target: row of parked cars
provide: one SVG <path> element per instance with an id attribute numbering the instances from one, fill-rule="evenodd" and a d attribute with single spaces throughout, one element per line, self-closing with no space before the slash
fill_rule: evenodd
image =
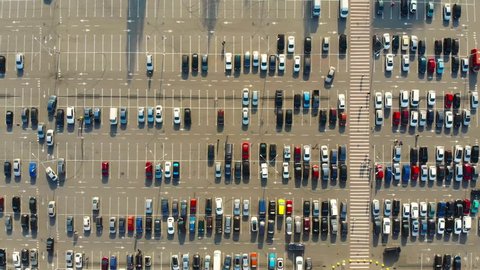
<path id="1" fill-rule="evenodd" d="M 434 262 L 433 266 L 435 270 L 451 269 L 452 265 L 453 266 L 453 270 L 461 270 L 462 264 L 462 260 L 460 255 L 455 255 L 453 258 L 453 263 L 452 260 L 452 255 L 448 254 L 444 254 L 443 256 L 443 260 L 442 261 L 442 256 L 439 254 L 435 254 L 434 258 Z"/>

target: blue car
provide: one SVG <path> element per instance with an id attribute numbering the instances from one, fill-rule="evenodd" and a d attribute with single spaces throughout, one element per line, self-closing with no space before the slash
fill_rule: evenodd
<path id="1" fill-rule="evenodd" d="M 275 253 L 269 253 L 268 260 L 268 270 L 275 270 L 276 261 L 276 257 Z"/>
<path id="2" fill-rule="evenodd" d="M 152 107 L 148 107 L 147 110 L 147 120 L 149 124 L 150 122 L 150 124 L 154 122 L 154 108 Z"/>
<path id="3" fill-rule="evenodd" d="M 436 68 L 437 75 L 442 75 L 444 71 L 444 63 L 443 59 L 439 58 L 437 60 L 437 70 Z"/>
<path id="4" fill-rule="evenodd" d="M 386 183 L 390 183 L 390 182 L 392 178 L 392 170 L 391 166 L 387 166 L 385 170 L 385 175 L 384 179 Z"/>
<path id="5" fill-rule="evenodd" d="M 303 94 L 303 107 L 306 109 L 310 107 L 310 93 L 307 91 L 306 90 Z"/>
<path id="6" fill-rule="evenodd" d="M 127 112 L 127 108 L 123 107 L 121 108 L 120 109 L 120 121 L 121 125 L 126 125 L 127 123 L 127 117 L 128 119 Z"/>
<path id="7" fill-rule="evenodd" d="M 117 259 L 115 255 L 112 255 L 110 259 L 110 269 L 112 270 L 116 270 L 117 268 Z"/>
<path id="8" fill-rule="evenodd" d="M 36 163 L 32 161 L 31 163 L 30 161 L 29 168 L 29 173 L 31 178 L 36 178 L 37 176 L 37 167 Z"/>
<path id="9" fill-rule="evenodd" d="M 47 110 L 49 114 L 53 114 L 55 112 L 57 103 L 57 97 L 56 95 L 52 95 L 51 97 L 50 95 L 47 105 Z"/>
<path id="10" fill-rule="evenodd" d="M 142 217 L 137 217 L 136 220 L 136 230 L 137 234 L 142 234 L 143 232 L 143 222 Z"/>
<path id="11" fill-rule="evenodd" d="M 195 232 L 195 227 L 196 221 L 195 216 L 190 216 L 189 223 L 189 230 L 191 234 L 194 234 Z"/>
<path id="12" fill-rule="evenodd" d="M 160 163 L 158 164 L 156 164 L 155 169 L 155 178 L 157 179 L 161 179 L 162 177 L 162 168 Z"/>
<path id="13" fill-rule="evenodd" d="M 408 182 L 410 178 L 410 174 L 411 168 L 410 170 L 410 165 L 406 164 L 404 166 L 403 164 L 402 171 L 402 180 L 404 183 L 408 183 Z"/>

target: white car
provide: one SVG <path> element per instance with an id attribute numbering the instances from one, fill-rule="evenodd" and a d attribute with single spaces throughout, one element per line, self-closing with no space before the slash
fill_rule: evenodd
<path id="1" fill-rule="evenodd" d="M 48 216 L 51 217 L 55 217 L 56 213 L 56 205 L 55 201 L 49 201 L 48 206 Z"/>
<path id="2" fill-rule="evenodd" d="M 232 53 L 225 53 L 225 69 L 227 72 L 232 70 Z"/>
<path id="3" fill-rule="evenodd" d="M 291 146 L 289 145 L 284 145 L 283 156 L 285 161 L 289 161 L 291 157 Z"/>
<path id="4" fill-rule="evenodd" d="M 328 146 L 324 145 L 322 145 L 320 149 L 321 161 L 323 163 L 328 163 L 329 159 L 328 150 Z"/>
<path id="5" fill-rule="evenodd" d="M 428 209 L 427 203 L 425 202 L 420 202 L 420 206 L 419 211 L 421 217 L 426 217 Z"/>
<path id="6" fill-rule="evenodd" d="M 323 39 L 322 50 L 323 51 L 321 52 L 328 53 L 329 49 L 330 42 L 330 38 L 329 36 L 325 36 Z"/>
<path id="7" fill-rule="evenodd" d="M 45 171 L 50 180 L 55 182 L 56 181 L 58 180 L 58 176 L 57 175 L 50 166 L 46 168 Z"/>
<path id="8" fill-rule="evenodd" d="M 463 73 L 467 73 L 469 69 L 469 62 L 468 58 L 462 58 L 461 61 L 461 70 Z"/>
<path id="9" fill-rule="evenodd" d="M 410 43 L 410 40 L 408 35 L 404 35 L 402 36 L 401 49 L 403 51 L 407 51 L 409 47 Z"/>
<path id="10" fill-rule="evenodd" d="M 258 51 L 253 51 L 252 56 L 252 63 L 253 67 L 258 67 L 259 65 L 259 55 Z"/>
<path id="11" fill-rule="evenodd" d="M 216 211 L 216 215 L 223 215 L 223 199 L 221 197 L 217 197 L 216 199 L 215 197 L 215 202 L 216 206 L 215 211 Z"/>
<path id="12" fill-rule="evenodd" d="M 419 206 L 417 202 L 412 202 L 411 205 L 411 218 L 414 219 L 418 219 L 419 215 Z"/>
<path id="13" fill-rule="evenodd" d="M 434 106 L 436 101 L 436 92 L 433 90 L 429 90 L 427 96 L 427 102 L 428 106 Z"/>
<path id="14" fill-rule="evenodd" d="M 289 178 L 289 166 L 288 162 L 283 162 L 283 171 L 282 176 L 283 174 L 283 179 L 288 180 Z"/>
<path id="15" fill-rule="evenodd" d="M 375 109 L 382 109 L 383 107 L 382 93 L 380 92 L 375 92 L 375 97 L 374 101 Z"/>
<path id="16" fill-rule="evenodd" d="M 384 49 L 387 50 L 390 48 L 391 42 L 390 34 L 388 33 L 384 33 L 383 36 L 383 41 Z"/>
<path id="17" fill-rule="evenodd" d="M 266 71 L 268 67 L 267 60 L 267 54 L 261 54 L 261 62 L 260 67 L 262 71 Z"/>
<path id="18" fill-rule="evenodd" d="M 296 269 L 299 270 L 304 269 L 304 261 L 302 256 L 296 256 L 295 261 Z"/>
<path id="19" fill-rule="evenodd" d="M 74 254 L 73 250 L 67 250 L 65 256 L 65 260 L 67 268 L 72 268 L 73 266 Z"/>
<path id="20" fill-rule="evenodd" d="M 471 109 L 474 109 L 478 108 L 479 99 L 478 96 L 478 92 L 476 91 L 472 91 L 470 97 L 471 97 L 470 99 L 470 103 Z"/>
<path id="21" fill-rule="evenodd" d="M 401 171 L 400 164 L 398 163 L 394 163 L 393 166 L 393 173 L 395 181 L 399 181 L 401 177 Z"/>
<path id="22" fill-rule="evenodd" d="M 451 17 L 451 7 L 449 3 L 445 3 L 443 9 L 443 20 L 446 21 L 450 21 Z"/>
<path id="23" fill-rule="evenodd" d="M 155 122 L 159 124 L 163 123 L 163 107 L 161 105 L 157 105 L 155 108 Z"/>
<path id="24" fill-rule="evenodd" d="M 437 175 L 437 171 L 436 166 L 432 165 L 429 168 L 429 180 L 432 181 L 436 180 Z"/>
<path id="25" fill-rule="evenodd" d="M 297 55 L 298 56 L 294 56 L 294 59 L 293 70 L 296 74 L 297 73 L 300 71 L 301 59 L 301 57 Z"/>
<path id="26" fill-rule="evenodd" d="M 242 111 L 242 124 L 246 126 L 249 125 L 249 109 L 247 108 L 243 108 Z"/>
<path id="27" fill-rule="evenodd" d="M 250 225 L 252 233 L 253 232 L 257 232 L 258 230 L 258 218 L 256 217 L 251 217 Z"/>
<path id="28" fill-rule="evenodd" d="M 90 217 L 88 216 L 84 216 L 83 221 L 83 227 L 85 232 L 89 232 L 91 230 Z"/>
<path id="29" fill-rule="evenodd" d="M 285 64 L 286 58 L 284 54 L 280 54 L 278 57 L 279 59 L 278 70 L 280 71 L 284 71 L 285 69 Z"/>
<path id="30" fill-rule="evenodd" d="M 23 70 L 24 68 L 24 57 L 23 53 L 17 53 L 15 58 L 16 66 L 17 70 Z"/>
<path id="31" fill-rule="evenodd" d="M 311 146 L 309 145 L 304 145 L 303 148 L 303 161 L 305 162 L 309 162 L 311 158 Z"/>
<path id="32" fill-rule="evenodd" d="M 262 163 L 261 166 L 261 178 L 265 180 L 269 179 L 268 178 L 268 165 L 266 163 Z"/>
<path id="33" fill-rule="evenodd" d="M 374 217 L 378 217 L 380 214 L 380 204 L 379 200 L 375 199 L 373 200 L 372 201 L 372 214 Z"/>
<path id="34" fill-rule="evenodd" d="M 291 216 L 289 216 L 286 218 L 286 222 L 285 231 L 287 235 L 292 235 L 293 231 L 293 220 Z"/>
<path id="35" fill-rule="evenodd" d="M 411 100 L 410 104 L 411 106 L 412 107 L 418 107 L 419 105 L 420 100 L 419 91 L 418 89 L 412 89 L 411 92 L 411 96 L 410 94 Z"/>
<path id="36" fill-rule="evenodd" d="M 463 125 L 465 126 L 469 126 L 471 119 L 471 114 L 470 110 L 466 109 L 464 109 L 463 112 Z"/>
<path id="37" fill-rule="evenodd" d="M 338 97 L 338 109 L 340 110 L 344 110 L 346 105 L 346 101 L 345 94 L 339 94 Z"/>
<path id="38" fill-rule="evenodd" d="M 295 37 L 293 36 L 288 36 L 287 52 L 290 53 L 294 53 L 295 49 Z"/>
<path id="39" fill-rule="evenodd" d="M 420 110 L 419 113 L 419 126 L 423 127 L 426 126 L 427 114 L 426 110 Z"/>
<path id="40" fill-rule="evenodd" d="M 470 231 L 472 224 L 472 217 L 470 216 L 463 216 L 463 218 L 462 222 L 463 220 L 462 224 L 463 222 L 462 231 L 464 233 L 468 233 Z"/>
<path id="41" fill-rule="evenodd" d="M 409 59 L 409 55 L 403 55 L 402 58 L 402 70 L 403 72 L 407 72 L 408 74 L 409 70 L 410 61 Z"/>
<path id="42" fill-rule="evenodd" d="M 410 45 L 411 45 L 410 48 L 411 51 L 414 52 L 417 50 L 418 46 L 418 37 L 414 35 L 411 36 Z"/>
<path id="43" fill-rule="evenodd" d="M 248 88 L 244 88 L 242 92 L 242 104 L 245 108 L 246 105 L 248 108 L 249 102 L 249 90 Z"/>
<path id="44" fill-rule="evenodd" d="M 418 111 L 413 111 L 412 109 L 410 119 L 410 126 L 412 127 L 416 127 L 418 123 L 418 120 L 419 116 Z"/>
<path id="45" fill-rule="evenodd" d="M 151 54 L 147 54 L 146 57 L 146 69 L 148 72 L 152 72 L 154 71 L 153 56 Z"/>
<path id="46" fill-rule="evenodd" d="M 460 218 L 455 218 L 454 223 L 454 234 L 458 234 L 457 235 L 461 234 L 462 230 L 462 219 Z"/>
<path id="47" fill-rule="evenodd" d="M 409 218 L 410 216 L 410 204 L 406 203 L 404 203 L 403 206 L 403 218 Z"/>
<path id="48" fill-rule="evenodd" d="M 438 162 L 442 162 L 444 158 L 445 150 L 444 151 L 444 146 L 436 146 L 436 161 Z"/>
<path id="49" fill-rule="evenodd" d="M 71 125 L 75 123 L 75 110 L 73 106 L 69 106 L 68 108 L 67 106 L 66 114 L 67 124 Z"/>
<path id="50" fill-rule="evenodd" d="M 138 110 L 138 123 L 141 124 L 145 123 L 145 108 L 143 107 L 139 107 Z"/>
<path id="51" fill-rule="evenodd" d="M 461 182 L 463 179 L 463 166 L 460 164 L 455 164 L 455 179 L 457 182 Z"/>
<path id="52" fill-rule="evenodd" d="M 420 177 L 421 181 L 426 181 L 428 178 L 428 166 L 424 164 L 422 166 L 421 164 L 420 171 Z"/>
<path id="53" fill-rule="evenodd" d="M 410 5 L 409 9 L 410 13 L 416 13 L 417 9 L 417 0 L 410 0 Z"/>
<path id="54" fill-rule="evenodd" d="M 333 81 L 335 73 L 335 67 L 331 66 L 326 77 L 325 78 L 325 83 L 327 84 L 331 84 Z"/>
<path id="55" fill-rule="evenodd" d="M 385 70 L 389 72 L 393 71 L 394 63 L 394 55 L 392 54 L 387 54 L 385 60 Z"/>
<path id="56" fill-rule="evenodd" d="M 464 150 L 464 148 L 460 145 L 455 145 L 453 161 L 455 162 L 453 163 L 459 163 L 461 162 Z"/>
<path id="57" fill-rule="evenodd" d="M 464 155 L 463 159 L 464 163 L 469 163 L 471 159 L 472 149 L 473 148 L 469 145 L 465 145 L 464 150 Z"/>
<path id="58" fill-rule="evenodd" d="M 83 266 L 83 257 L 82 253 L 75 253 L 75 266 L 78 270 L 78 268 L 82 268 Z"/>
<path id="59" fill-rule="evenodd" d="M 20 177 L 21 175 L 21 160 L 19 159 L 14 159 L 13 162 L 13 172 L 15 177 Z"/>
<path id="60" fill-rule="evenodd" d="M 244 217 L 248 217 L 250 212 L 250 201 L 248 199 L 244 199 L 243 202 L 243 207 L 242 214 Z"/>
<path id="61" fill-rule="evenodd" d="M 99 211 L 100 209 L 100 198 L 98 197 L 93 197 L 92 200 L 92 211 Z"/>
<path id="62" fill-rule="evenodd" d="M 393 96 L 391 92 L 385 92 L 384 97 L 384 105 L 386 109 L 387 107 L 387 109 L 392 107 L 393 103 Z"/>
<path id="63" fill-rule="evenodd" d="M 386 217 L 384 217 L 383 220 L 383 228 L 382 230 L 384 235 L 389 235 L 391 232 L 391 222 L 390 218 Z"/>
<path id="64" fill-rule="evenodd" d="M 443 235 L 445 231 L 445 218 L 441 217 L 442 218 L 438 218 L 437 225 L 437 232 L 439 235 Z"/>
<path id="65" fill-rule="evenodd" d="M 18 251 L 16 251 L 12 253 L 12 257 L 13 265 L 16 269 L 20 269 L 21 265 L 21 263 L 20 256 Z"/>
<path id="66" fill-rule="evenodd" d="M 169 179 L 171 176 L 171 165 L 172 165 L 170 161 L 166 161 L 164 167 L 164 174 L 166 179 Z"/>
<path id="67" fill-rule="evenodd" d="M 109 222 L 109 230 L 110 234 L 115 234 L 116 232 L 116 217 L 110 217 Z"/>
<path id="68" fill-rule="evenodd" d="M 167 220 L 167 232 L 169 235 L 173 235 L 175 233 L 174 222 L 174 218 L 172 217 L 168 217 Z"/>
<path id="69" fill-rule="evenodd" d="M 384 202 L 384 216 L 389 217 L 390 217 L 392 209 L 392 201 L 389 199 L 385 199 Z"/>
<path id="70" fill-rule="evenodd" d="M 173 109 L 173 122 L 175 125 L 179 125 L 181 123 L 180 114 L 180 108 L 176 107 L 174 108 Z"/>
<path id="71" fill-rule="evenodd" d="M 401 90 L 399 99 L 400 101 L 400 107 L 403 108 L 407 108 L 409 105 L 409 92 L 406 90 Z"/>
<path id="72" fill-rule="evenodd" d="M 375 125 L 378 126 L 382 126 L 383 124 L 384 119 L 383 112 L 381 109 L 376 109 L 375 112 Z"/>
<path id="73" fill-rule="evenodd" d="M 47 129 L 46 136 L 46 142 L 47 146 L 53 146 L 54 144 L 54 131 L 53 129 L 49 129 L 48 131 Z"/>
<path id="74" fill-rule="evenodd" d="M 452 111 L 445 111 L 445 128 L 452 128 L 453 124 L 453 115 Z"/>

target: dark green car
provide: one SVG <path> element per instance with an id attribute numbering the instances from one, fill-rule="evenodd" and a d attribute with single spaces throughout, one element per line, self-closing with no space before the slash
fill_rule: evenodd
<path id="1" fill-rule="evenodd" d="M 419 73 L 424 74 L 426 72 L 427 64 L 427 60 L 424 56 L 420 56 L 422 57 L 419 57 L 419 61 L 418 65 L 419 65 L 418 67 Z"/>

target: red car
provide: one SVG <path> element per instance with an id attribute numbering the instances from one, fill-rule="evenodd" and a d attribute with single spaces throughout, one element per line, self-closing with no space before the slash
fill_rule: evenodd
<path id="1" fill-rule="evenodd" d="M 248 142 L 244 142 L 242 145 L 242 159 L 244 160 L 248 160 L 249 158 L 249 144 Z"/>
<path id="2" fill-rule="evenodd" d="M 286 200 L 286 215 L 291 215 L 293 211 L 293 204 L 292 200 Z"/>
<path id="3" fill-rule="evenodd" d="M 401 115 L 401 124 L 404 126 L 408 125 L 409 121 L 409 113 L 408 109 L 403 109 Z"/>
<path id="4" fill-rule="evenodd" d="M 104 177 L 108 177 L 109 175 L 109 162 L 102 162 L 102 176 Z"/>
<path id="5" fill-rule="evenodd" d="M 304 217 L 303 220 L 304 232 L 307 233 L 310 231 L 310 218 L 308 217 Z"/>
<path id="6" fill-rule="evenodd" d="M 419 167 L 415 165 L 414 165 L 412 166 L 411 167 L 411 180 L 418 180 L 419 175 L 419 171 L 420 171 Z"/>
<path id="7" fill-rule="evenodd" d="M 148 161 L 147 161 L 145 165 L 145 175 L 147 179 L 152 179 L 153 175 L 153 167 L 152 162 Z"/>
<path id="8" fill-rule="evenodd" d="M 463 203 L 464 215 L 469 215 L 470 213 L 471 203 L 469 199 L 465 199 Z"/>
<path id="9" fill-rule="evenodd" d="M 392 122 L 393 126 L 398 126 L 400 123 L 400 112 L 398 111 L 394 111 L 396 112 L 393 112 Z"/>
<path id="10" fill-rule="evenodd" d="M 315 181 L 319 179 L 319 166 L 315 164 L 315 165 L 312 166 L 312 180 L 316 180 Z"/>
<path id="11" fill-rule="evenodd" d="M 300 146 L 295 146 L 294 149 L 294 161 L 296 162 L 300 162 L 301 160 L 301 150 Z"/>
<path id="12" fill-rule="evenodd" d="M 436 64 L 435 60 L 432 58 L 431 57 L 428 61 L 428 66 L 427 64 L 428 68 L 427 66 L 428 73 L 433 73 L 435 72 Z"/>
<path id="13" fill-rule="evenodd" d="M 133 216 L 129 216 L 127 221 L 128 231 L 129 232 L 133 232 L 134 230 L 134 218 Z"/>
<path id="14" fill-rule="evenodd" d="M 379 164 L 377 164 L 375 168 L 375 172 L 376 180 L 381 180 L 385 177 L 384 176 L 383 166 Z"/>
<path id="15" fill-rule="evenodd" d="M 467 181 L 472 179 L 473 169 L 471 165 L 467 163 L 464 163 L 463 166 L 463 180 Z"/>
<path id="16" fill-rule="evenodd" d="M 446 93 L 445 96 L 444 101 L 445 105 L 444 105 L 446 109 L 450 109 L 452 105 L 453 101 L 453 94 L 451 93 Z"/>
<path id="17" fill-rule="evenodd" d="M 197 199 L 193 198 L 191 199 L 190 200 L 190 213 L 191 215 L 195 215 L 196 213 L 197 203 Z"/>
<path id="18" fill-rule="evenodd" d="M 343 127 L 346 125 L 347 118 L 347 114 L 345 112 L 341 112 L 343 113 L 340 113 L 339 118 L 339 125 Z"/>
<path id="19" fill-rule="evenodd" d="M 4 196 L 0 197 L 0 212 L 3 212 L 4 210 L 4 197 L 2 197 Z"/>
<path id="20" fill-rule="evenodd" d="M 109 259 L 107 257 L 103 257 L 102 260 L 102 270 L 108 270 L 109 263 Z"/>

